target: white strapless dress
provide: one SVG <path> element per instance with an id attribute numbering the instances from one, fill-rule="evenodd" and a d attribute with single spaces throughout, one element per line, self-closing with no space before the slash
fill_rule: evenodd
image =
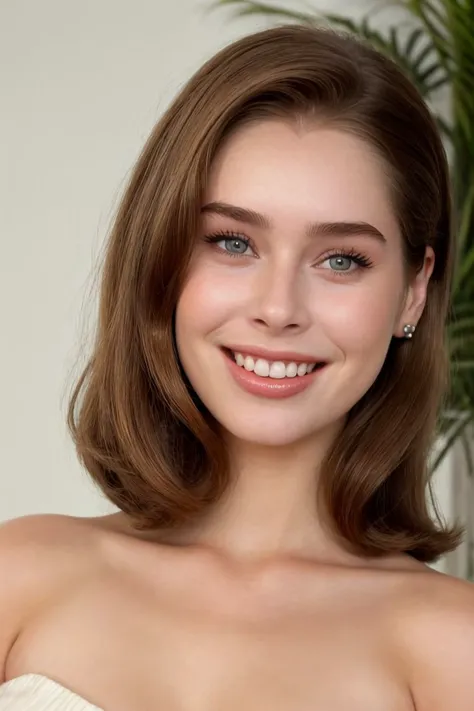
<path id="1" fill-rule="evenodd" d="M 0 711 L 102 711 L 104 710 L 88 702 L 81 697 L 52 680 L 39 674 L 26 674 L 8 681 L 0 685 Z"/>

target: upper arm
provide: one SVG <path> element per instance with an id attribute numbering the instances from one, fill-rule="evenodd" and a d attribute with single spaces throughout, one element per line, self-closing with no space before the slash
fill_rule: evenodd
<path id="1" fill-rule="evenodd" d="M 67 544 L 67 528 L 66 517 L 51 515 L 35 515 L 14 519 L 0 524 L 0 683 L 4 682 L 6 663 L 10 650 L 28 618 L 41 608 L 51 597 L 64 575 L 64 569 L 72 565 L 65 562 L 66 558 L 61 552 Z M 71 562 L 71 556 L 66 557 Z"/>
<path id="2" fill-rule="evenodd" d="M 412 691 L 417 711 L 474 711 L 474 584 L 447 576 L 443 579 L 434 579 L 427 587 L 423 610 L 418 607 L 418 613 L 412 617 L 412 636 L 410 644 Z"/>

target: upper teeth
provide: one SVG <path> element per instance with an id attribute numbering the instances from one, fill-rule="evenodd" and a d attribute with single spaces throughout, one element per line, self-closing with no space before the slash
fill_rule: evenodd
<path id="1" fill-rule="evenodd" d="M 237 352 L 233 352 L 234 357 L 237 364 L 244 367 L 248 371 L 254 371 L 258 376 L 267 377 L 278 379 L 288 377 L 302 376 L 312 371 L 317 363 L 301 363 L 297 364 L 294 362 L 285 363 L 282 361 L 271 362 L 261 358 L 255 359 L 248 355 L 246 356 Z"/>

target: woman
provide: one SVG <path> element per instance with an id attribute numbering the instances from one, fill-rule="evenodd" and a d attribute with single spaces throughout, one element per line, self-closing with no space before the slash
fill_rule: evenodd
<path id="1" fill-rule="evenodd" d="M 474 595 L 469 583 L 437 573 L 426 565 L 459 545 L 463 530 L 434 524 L 427 507 L 427 462 L 447 373 L 444 333 L 454 255 L 447 165 L 435 124 L 417 92 L 392 62 L 350 37 L 315 28 L 282 26 L 244 37 L 223 49 L 196 73 L 155 127 L 136 165 L 111 232 L 103 273 L 97 338 L 91 361 L 72 394 L 69 422 L 80 460 L 119 512 L 100 518 L 35 515 L 5 523 L 1 529 L 1 710 L 122 711 L 348 711 L 473 711 Z"/>

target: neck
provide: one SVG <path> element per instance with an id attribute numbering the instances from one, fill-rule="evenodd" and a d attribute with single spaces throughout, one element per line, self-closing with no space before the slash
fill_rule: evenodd
<path id="1" fill-rule="evenodd" d="M 325 515 L 318 509 L 317 498 L 320 466 L 331 440 L 331 433 L 327 433 L 325 438 L 315 438 L 283 447 L 267 447 L 250 442 L 243 442 L 227 435 L 227 443 L 230 455 L 232 484 L 225 496 L 197 526 L 193 532 L 185 534 L 190 543 L 213 550 L 227 557 L 247 562 L 288 558 L 333 558 L 342 552 L 340 544 L 336 544 L 324 523 Z"/>

